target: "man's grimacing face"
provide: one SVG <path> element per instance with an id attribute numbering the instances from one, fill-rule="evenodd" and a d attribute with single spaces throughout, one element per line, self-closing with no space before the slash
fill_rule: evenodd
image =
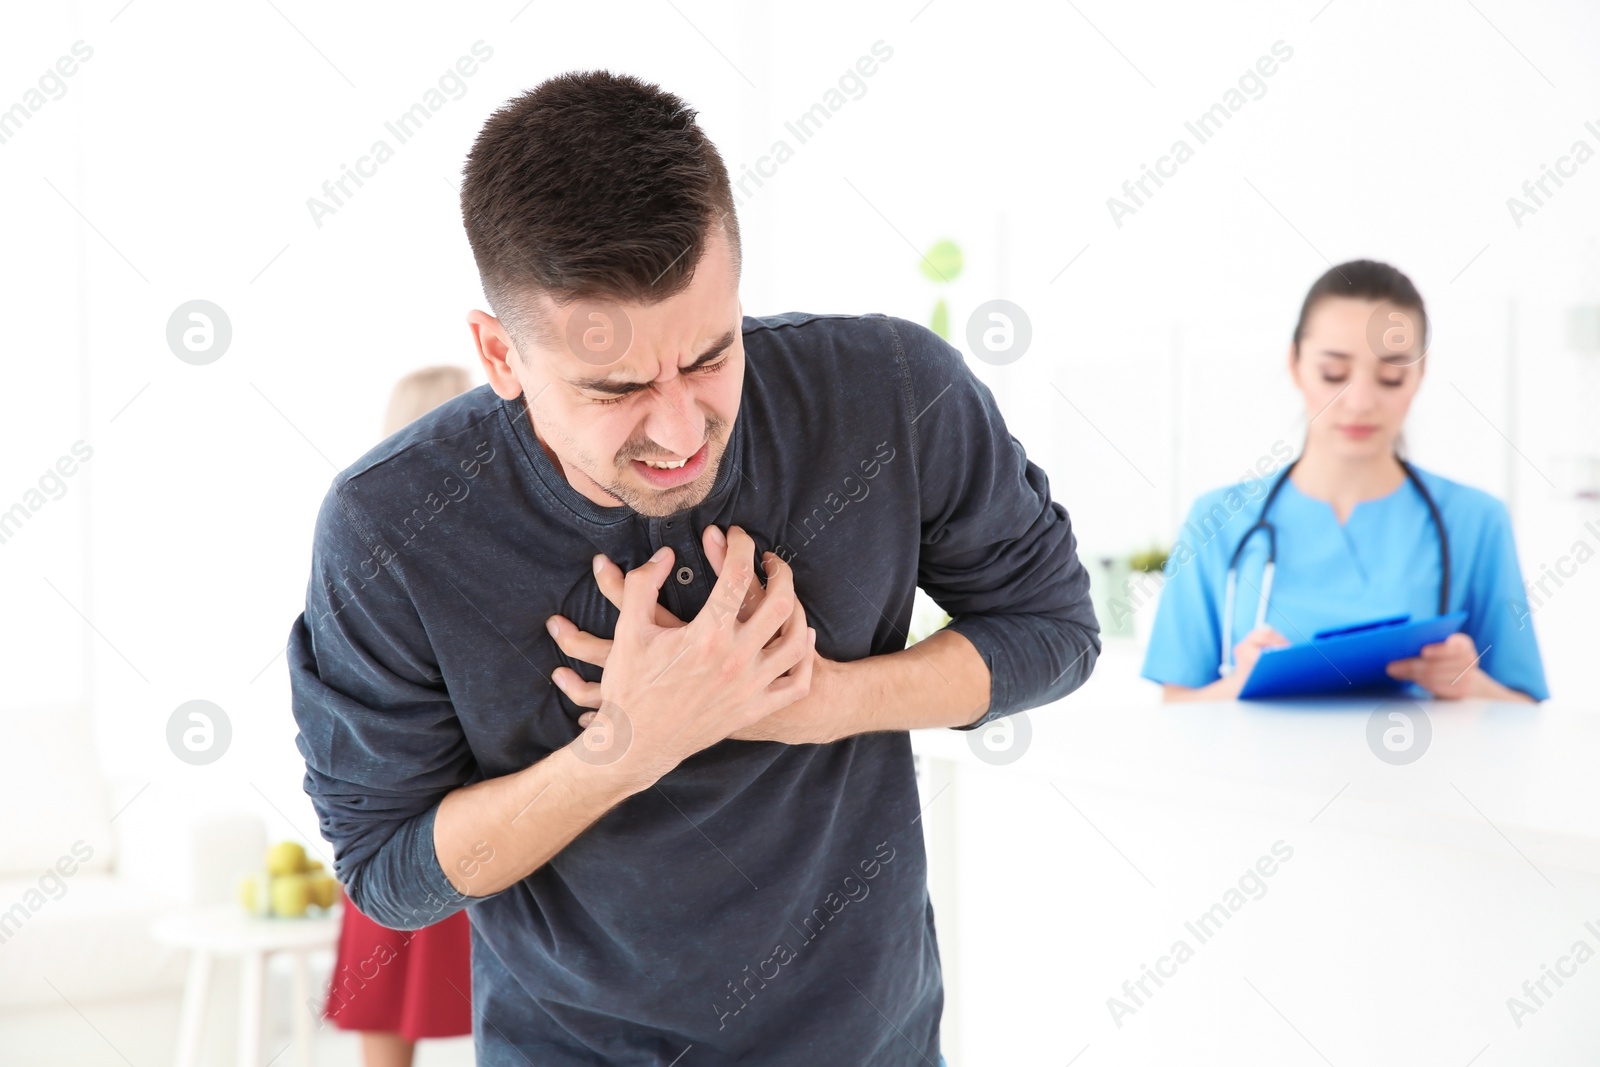
<path id="1" fill-rule="evenodd" d="M 729 245 L 720 228 L 712 229 L 690 285 L 677 295 L 650 306 L 581 299 L 563 308 L 540 296 L 550 338 L 520 337 L 514 342 L 498 319 L 476 310 L 468 317 L 492 386 L 503 399 L 525 396 L 537 438 L 572 486 L 589 499 L 606 507 L 624 504 L 645 517 L 665 517 L 703 502 L 715 481 L 740 404 L 744 371 L 740 305 Z M 643 460 L 684 464 L 676 469 L 651 469 Z"/>

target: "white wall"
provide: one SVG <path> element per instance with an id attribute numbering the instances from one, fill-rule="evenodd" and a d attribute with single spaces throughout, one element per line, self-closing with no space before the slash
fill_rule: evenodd
<path id="1" fill-rule="evenodd" d="M 55 99 L 41 92 L 39 113 L 0 119 L 0 195 L 7 205 L 0 265 L 0 342 L 6 386 L 0 389 L 5 448 L 0 448 L 0 637 L 6 677 L 5 706 L 68 705 L 83 701 L 91 632 L 78 613 L 96 614 L 87 579 L 88 509 L 96 467 L 92 450 L 101 443 L 83 415 L 88 389 L 84 336 L 87 295 L 83 266 L 88 236 L 68 202 L 81 203 L 85 163 L 78 149 L 78 108 L 90 65 L 61 84 L 65 94 Z M 0 33 L 1 108 L 9 109 L 76 39 L 68 12 L 40 8 L 7 14 L 16 32 Z M 90 451 L 90 462 L 77 465 L 71 446 L 81 440 Z"/>

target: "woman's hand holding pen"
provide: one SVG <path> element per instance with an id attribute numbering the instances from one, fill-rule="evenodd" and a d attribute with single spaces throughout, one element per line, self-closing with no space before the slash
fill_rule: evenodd
<path id="1" fill-rule="evenodd" d="M 1222 680 L 1233 697 L 1237 696 L 1262 653 L 1271 648 L 1287 647 L 1290 643 L 1284 636 L 1270 626 L 1261 626 L 1247 634 L 1234 648 L 1233 657 L 1235 666 L 1231 674 Z"/>

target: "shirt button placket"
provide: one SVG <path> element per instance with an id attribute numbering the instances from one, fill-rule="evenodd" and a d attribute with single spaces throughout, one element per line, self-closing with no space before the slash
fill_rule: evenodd
<path id="1" fill-rule="evenodd" d="M 692 525 L 682 516 L 659 521 L 659 540 L 673 548 L 676 565 L 673 574 L 673 581 L 667 584 L 674 588 L 670 597 L 680 618 L 687 620 L 697 613 L 697 606 L 704 583 L 697 548 L 689 534 Z"/>

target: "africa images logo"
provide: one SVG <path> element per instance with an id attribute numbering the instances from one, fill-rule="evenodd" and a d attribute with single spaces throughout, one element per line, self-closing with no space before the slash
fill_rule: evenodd
<path id="1" fill-rule="evenodd" d="M 726 982 L 729 994 L 711 1005 L 719 1020 L 719 1030 L 726 1028 L 729 1019 L 741 1013 L 768 983 L 780 977 L 784 968 L 793 963 L 808 944 L 820 935 L 830 922 L 850 904 L 864 901 L 871 892 L 869 884 L 896 855 L 896 850 L 885 840 L 875 847 L 874 858 L 858 861 L 859 875 L 853 871 L 845 875 L 837 888 L 828 892 L 822 902 L 801 920 L 801 926 L 788 922 L 799 937 L 798 950 L 787 940 L 777 944 L 770 955 L 752 968 L 747 964 L 742 970 L 743 980 Z"/>
<path id="2" fill-rule="evenodd" d="M 1126 1017 L 1136 1014 L 1164 984 L 1163 979 L 1176 977 L 1179 966 L 1195 957 L 1197 946 L 1205 944 L 1219 933 L 1226 922 L 1243 909 L 1249 900 L 1261 900 L 1268 891 L 1267 880 L 1294 856 L 1294 849 L 1284 841 L 1280 839 L 1271 845 L 1270 855 L 1263 854 L 1224 893 L 1219 901 L 1183 926 L 1196 942 L 1192 946 L 1185 937 L 1175 940 L 1167 953 L 1157 958 L 1154 967 L 1141 963 L 1139 977 L 1124 981 L 1120 996 L 1107 997 L 1107 1008 L 1117 1028 L 1122 1029 Z"/>

